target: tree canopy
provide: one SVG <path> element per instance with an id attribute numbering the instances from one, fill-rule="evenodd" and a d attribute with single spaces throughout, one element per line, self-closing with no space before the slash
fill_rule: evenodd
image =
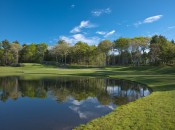
<path id="1" fill-rule="evenodd" d="M 175 45 L 174 40 L 169 40 L 165 37 L 161 35 L 155 35 L 151 37 L 141 37 L 127 38 L 121 37 L 117 39 L 112 42 L 109 40 L 105 40 L 101 41 L 98 45 L 88 45 L 87 43 L 80 41 L 72 45 L 64 40 L 60 40 L 52 47 L 48 47 L 48 43 L 43 43 L 35 44 L 37 43 L 25 44 L 22 45 L 17 41 L 10 42 L 6 39 L 0 42 L 0 65 L 12 65 L 20 63 L 30 62 L 35 63 L 43 63 L 59 65 L 67 65 L 71 64 L 80 65 L 88 65 L 86 66 L 93 65 L 97 66 L 116 65 L 132 65 L 137 66 L 142 65 L 146 65 L 175 64 Z"/>

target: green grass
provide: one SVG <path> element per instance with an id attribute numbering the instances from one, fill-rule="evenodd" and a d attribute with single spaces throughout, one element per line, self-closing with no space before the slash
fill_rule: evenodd
<path id="1" fill-rule="evenodd" d="M 64 68 L 57 68 L 53 66 L 45 66 L 38 64 L 26 64 L 22 67 L 0 67 L 0 76 L 11 75 L 23 75 L 27 77 L 48 76 L 58 76 L 62 75 L 77 76 L 95 76 L 110 77 L 130 80 L 139 82 L 147 85 L 154 90 L 152 94 L 146 97 L 142 98 L 130 103 L 118 107 L 112 112 L 104 116 L 91 121 L 84 125 L 78 127 L 75 129 L 86 129 L 93 130 L 97 129 L 102 130 L 111 130 L 115 129 L 124 130 L 148 130 L 175 130 L 175 67 L 152 67 L 148 66 L 140 67 L 124 67 L 116 66 L 118 67 L 96 68 L 76 67 L 70 68 L 72 67 Z"/>

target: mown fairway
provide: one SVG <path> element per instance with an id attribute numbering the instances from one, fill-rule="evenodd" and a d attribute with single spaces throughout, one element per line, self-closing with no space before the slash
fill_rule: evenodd
<path id="1" fill-rule="evenodd" d="M 11 75 L 23 75 L 27 78 L 31 76 L 34 77 L 49 75 L 52 76 L 62 75 L 83 76 L 95 76 L 112 77 L 124 79 L 131 80 L 146 84 L 153 89 L 153 93 L 148 96 L 126 105 L 121 106 L 116 109 L 111 113 L 103 117 L 94 120 L 85 125 L 76 128 L 79 129 L 102 129 L 106 130 L 113 129 L 132 129 L 136 130 L 145 129 L 149 129 L 154 130 L 152 129 L 161 130 L 170 129 L 175 130 L 175 67 L 151 67 L 147 66 L 143 67 L 119 67 L 97 68 L 83 68 L 79 67 L 59 68 L 54 67 L 50 66 L 44 66 L 37 64 L 26 64 L 22 67 L 0 67 L 0 76 Z"/>

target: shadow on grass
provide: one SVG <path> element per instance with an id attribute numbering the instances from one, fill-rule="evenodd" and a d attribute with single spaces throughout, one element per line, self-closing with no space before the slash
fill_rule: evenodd
<path id="1" fill-rule="evenodd" d="M 143 71 L 146 72 L 146 71 L 159 73 L 160 74 L 175 74 L 175 67 L 165 66 L 166 67 L 161 66 L 163 67 L 159 66 L 140 66 L 136 67 L 132 66 L 113 66 L 115 67 L 110 67 L 107 69 L 111 69 L 115 71 L 126 71 L 139 72 Z"/>
<path id="2" fill-rule="evenodd" d="M 171 91 L 175 90 L 175 84 L 167 84 L 169 85 L 165 85 L 155 86 L 153 90 L 156 91 Z"/>
<path id="3" fill-rule="evenodd" d="M 77 65 L 64 65 L 66 66 L 62 65 L 61 66 L 57 66 L 58 68 L 69 69 L 85 69 L 98 68 L 105 68 L 103 67 L 92 66 L 88 66 L 82 65 L 83 66 L 79 65 L 75 66 Z"/>

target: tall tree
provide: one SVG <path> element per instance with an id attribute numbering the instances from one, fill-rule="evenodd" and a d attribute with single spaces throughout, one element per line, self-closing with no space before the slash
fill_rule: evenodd
<path id="1" fill-rule="evenodd" d="M 147 62 L 145 61 L 146 59 L 145 50 L 147 50 L 149 45 L 150 38 L 148 37 L 135 37 L 131 39 L 130 42 L 131 42 L 130 44 L 131 52 L 131 56 L 132 62 L 134 65 L 138 65 L 142 62 L 143 63 Z"/>
<path id="2" fill-rule="evenodd" d="M 115 49 L 117 49 L 119 54 L 119 63 L 125 64 L 123 63 L 127 62 L 128 64 L 128 57 L 127 57 L 129 45 L 129 39 L 127 38 L 120 38 L 114 41 Z"/>
<path id="3" fill-rule="evenodd" d="M 41 44 L 37 44 L 36 47 L 37 52 L 36 52 L 38 57 L 38 61 L 41 62 L 44 60 L 44 56 L 46 51 L 47 51 L 48 45 L 45 43 L 39 43 Z"/>
<path id="4" fill-rule="evenodd" d="M 2 46 L 4 50 L 4 54 L 3 55 L 5 63 L 6 66 L 8 63 L 8 55 L 10 48 L 10 44 L 8 40 L 4 40 L 3 42 L 2 40 Z"/>
<path id="5" fill-rule="evenodd" d="M 103 53 L 104 53 L 105 57 L 105 63 L 104 61 L 105 66 L 108 65 L 108 56 L 109 52 L 112 48 L 113 45 L 111 41 L 107 40 L 104 40 L 100 42 L 98 46 L 99 51 Z"/>
<path id="6" fill-rule="evenodd" d="M 2 49 L 2 42 L 0 42 L 0 49 Z"/>
<path id="7" fill-rule="evenodd" d="M 26 62 L 36 62 L 37 63 L 38 62 L 36 58 L 36 54 L 37 50 L 36 45 L 37 44 L 33 43 L 29 45 L 27 45 L 23 48 L 24 54 L 25 63 Z"/>
<path id="8" fill-rule="evenodd" d="M 54 52 L 52 52 L 56 57 L 57 62 L 58 60 L 58 56 L 61 56 L 61 61 L 63 64 L 63 59 L 64 61 L 64 65 L 66 65 L 67 55 L 68 55 L 70 46 L 68 42 L 67 44 L 67 42 L 63 40 L 59 40 L 57 44 L 56 44 L 52 50 Z"/>
<path id="9" fill-rule="evenodd" d="M 69 53 L 70 44 L 63 40 L 59 40 L 58 43 L 59 49 L 60 47 L 60 51 L 63 55 L 64 57 L 64 65 L 66 65 L 67 61 L 66 63 L 68 53 Z"/>
<path id="10" fill-rule="evenodd" d="M 2 47 L 2 43 L 0 41 L 0 65 L 4 64 L 3 63 L 3 55 L 4 51 Z"/>
<path id="11" fill-rule="evenodd" d="M 90 49 L 87 43 L 85 43 L 80 41 L 75 44 L 76 55 L 78 59 L 79 57 L 79 62 L 83 62 L 84 66 L 86 63 L 86 61 L 88 57 L 88 50 Z"/>
<path id="12" fill-rule="evenodd" d="M 11 43 L 10 49 L 13 55 L 15 60 L 15 64 L 18 64 L 19 60 L 19 51 L 21 50 L 21 46 L 18 41 L 14 41 L 13 43 L 12 41 L 12 45 Z"/>
<path id="13" fill-rule="evenodd" d="M 150 59 L 152 63 L 157 64 L 164 63 L 166 59 L 165 57 L 166 53 L 166 50 L 168 45 L 168 41 L 165 37 L 160 35 L 158 36 L 159 35 L 154 35 L 151 40 L 150 43 L 150 50 L 149 55 L 150 53 Z"/>

